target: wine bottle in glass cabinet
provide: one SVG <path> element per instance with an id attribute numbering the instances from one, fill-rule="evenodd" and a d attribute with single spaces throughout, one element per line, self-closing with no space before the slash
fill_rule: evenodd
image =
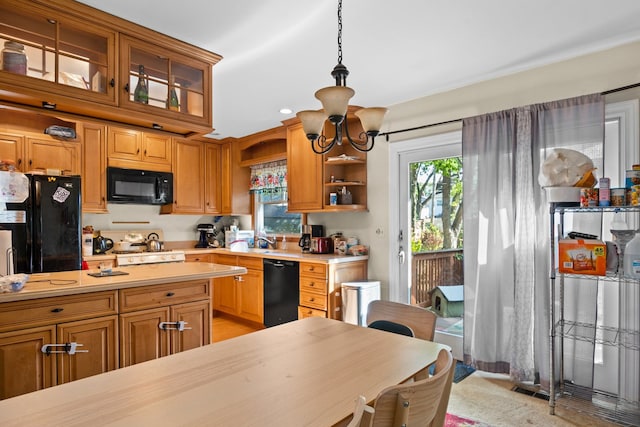
<path id="1" fill-rule="evenodd" d="M 148 104 L 149 98 L 149 93 L 147 83 L 147 78 L 145 72 L 144 65 L 140 64 L 138 70 L 139 68 L 138 75 L 138 79 L 134 93 L 134 101 L 139 103 Z"/>

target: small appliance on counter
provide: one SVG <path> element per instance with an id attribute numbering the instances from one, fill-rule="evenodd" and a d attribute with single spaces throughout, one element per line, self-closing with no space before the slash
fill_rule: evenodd
<path id="1" fill-rule="evenodd" d="M 196 248 L 200 248 L 217 247 L 215 236 L 217 232 L 216 227 L 212 224 L 198 224 L 197 229 L 199 233 L 199 240 L 195 247 Z"/>
<path id="2" fill-rule="evenodd" d="M 310 246 L 310 253 L 315 254 L 328 254 L 334 252 L 333 245 L 333 239 L 329 237 L 311 237 Z"/>
<path id="3" fill-rule="evenodd" d="M 301 237 L 298 243 L 302 250 L 302 251 L 307 253 L 311 251 L 311 239 L 314 237 L 324 237 L 324 225 L 302 225 L 302 232 Z"/>

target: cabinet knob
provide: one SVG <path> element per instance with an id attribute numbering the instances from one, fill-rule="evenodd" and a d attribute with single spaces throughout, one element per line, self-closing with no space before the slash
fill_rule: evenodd
<path id="1" fill-rule="evenodd" d="M 169 292 L 165 295 L 168 297 L 171 297 L 175 295 L 175 293 L 173 292 Z"/>
<path id="2" fill-rule="evenodd" d="M 116 79 L 112 78 L 109 83 L 111 87 L 115 87 L 115 80 Z"/>
<path id="3" fill-rule="evenodd" d="M 21 165 L 22 163 L 22 159 L 18 158 L 20 159 L 17 159 L 17 165 Z"/>
<path id="4" fill-rule="evenodd" d="M 55 308 L 50 311 L 53 313 L 58 313 L 63 311 L 65 309 L 63 308 Z"/>
<path id="5" fill-rule="evenodd" d="M 124 87 L 124 91 L 128 93 L 129 91 L 129 83 L 126 83 Z"/>
<path id="6" fill-rule="evenodd" d="M 315 285 L 315 283 L 314 282 L 310 282 L 309 285 L 310 287 L 314 287 Z"/>

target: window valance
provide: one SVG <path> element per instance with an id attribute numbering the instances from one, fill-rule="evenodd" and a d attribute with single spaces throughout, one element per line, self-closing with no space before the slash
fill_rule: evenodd
<path id="1" fill-rule="evenodd" d="M 260 203 L 278 203 L 287 201 L 287 165 L 285 159 L 280 161 L 251 166 L 251 170 L 250 191 L 258 194 Z"/>

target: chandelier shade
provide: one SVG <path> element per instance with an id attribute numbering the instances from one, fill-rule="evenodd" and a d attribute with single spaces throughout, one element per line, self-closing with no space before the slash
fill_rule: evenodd
<path id="1" fill-rule="evenodd" d="M 382 107 L 364 108 L 354 113 L 360 120 L 364 131 L 353 138 L 349 135 L 347 116 L 349 101 L 355 94 L 354 90 L 346 85 L 346 79 L 349 74 L 347 67 L 342 64 L 342 0 L 338 0 L 338 63 L 334 68 L 331 74 L 336 82 L 335 86 L 322 88 L 315 92 L 315 97 L 323 104 L 323 110 L 308 110 L 297 112 L 297 117 L 301 120 L 305 133 L 311 144 L 313 151 L 318 154 L 324 154 L 331 150 L 335 145 L 341 145 L 343 141 L 347 142 L 355 149 L 361 152 L 368 152 L 373 148 L 376 136 L 379 134 L 387 109 Z M 329 140 L 322 134 L 324 123 L 327 119 L 335 128 L 333 140 Z"/>
<path id="2" fill-rule="evenodd" d="M 316 139 L 321 135 L 325 120 L 328 118 L 324 110 L 305 110 L 297 113 L 296 116 L 301 120 L 305 134 L 306 134 L 308 139 Z"/>
<path id="3" fill-rule="evenodd" d="M 364 130 L 368 134 L 375 132 L 375 135 L 371 136 L 377 136 L 380 130 L 382 123 L 387 112 L 387 108 L 379 107 L 372 107 L 368 108 L 363 108 L 359 110 L 354 113 L 360 120 Z"/>
<path id="4" fill-rule="evenodd" d="M 329 86 L 316 91 L 315 96 L 317 99 L 321 101 L 324 110 L 332 123 L 340 123 L 346 114 L 349 101 L 355 94 L 354 90 L 345 86 Z M 339 122 L 334 121 L 332 118 L 337 116 L 341 118 Z"/>

